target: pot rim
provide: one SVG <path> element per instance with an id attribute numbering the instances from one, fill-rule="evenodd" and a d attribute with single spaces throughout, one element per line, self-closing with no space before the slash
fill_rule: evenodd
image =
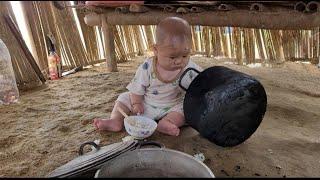
<path id="1" fill-rule="evenodd" d="M 124 154 L 122 155 L 130 154 L 128 153 L 133 153 L 139 151 L 162 151 L 175 153 L 183 156 L 188 157 L 188 158 L 193 160 L 199 164 L 204 168 L 206 169 L 206 170 L 212 178 L 216 178 L 215 177 L 213 173 L 209 167 L 205 164 L 199 160 L 192 156 L 184 152 L 179 151 L 171 149 L 165 148 L 156 148 L 158 149 L 152 148 L 144 148 L 142 149 L 136 149 L 132 151 L 127 152 Z M 99 174 L 101 170 L 104 166 L 103 166 L 97 170 L 94 177 L 97 178 L 99 178 Z"/>

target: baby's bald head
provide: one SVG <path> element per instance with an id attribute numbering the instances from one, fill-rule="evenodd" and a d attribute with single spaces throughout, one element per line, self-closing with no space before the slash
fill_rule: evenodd
<path id="1" fill-rule="evenodd" d="M 156 44 L 157 46 L 161 46 L 165 43 L 173 44 L 177 42 L 181 43 L 187 41 L 191 41 L 191 37 L 192 37 L 189 23 L 185 20 L 181 18 L 177 17 L 169 17 L 164 19 L 158 24 L 158 25 L 156 29 Z"/>

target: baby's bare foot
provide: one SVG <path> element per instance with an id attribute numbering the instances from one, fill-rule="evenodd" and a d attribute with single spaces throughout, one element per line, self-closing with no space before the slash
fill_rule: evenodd
<path id="1" fill-rule="evenodd" d="M 96 129 L 101 130 L 116 132 L 121 131 L 122 129 L 122 124 L 119 120 L 109 119 L 103 119 L 97 118 L 93 120 L 93 123 L 96 128 Z"/>
<path id="2" fill-rule="evenodd" d="M 180 129 L 174 124 L 169 121 L 164 120 L 160 120 L 162 121 L 159 121 L 157 128 L 158 131 L 165 134 L 173 136 L 178 136 L 180 132 Z"/>

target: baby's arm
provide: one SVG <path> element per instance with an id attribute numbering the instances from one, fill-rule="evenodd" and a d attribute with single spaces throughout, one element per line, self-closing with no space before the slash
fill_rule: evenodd
<path id="1" fill-rule="evenodd" d="M 132 107 L 132 110 L 134 114 L 139 114 L 137 113 L 143 114 L 144 110 L 143 103 L 143 95 L 139 95 L 132 93 L 130 93 L 130 99 Z"/>
<path id="2" fill-rule="evenodd" d="M 130 93 L 130 99 L 133 113 L 137 114 L 138 113 L 142 114 L 144 111 L 143 103 L 144 95 L 146 92 L 146 87 L 148 87 L 150 83 L 149 81 L 151 62 L 150 60 L 146 60 L 144 63 L 139 66 L 134 77 L 127 87 Z"/>

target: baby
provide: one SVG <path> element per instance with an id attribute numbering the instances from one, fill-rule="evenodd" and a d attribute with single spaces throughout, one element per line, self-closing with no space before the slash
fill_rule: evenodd
<path id="1" fill-rule="evenodd" d="M 138 68 L 134 77 L 127 87 L 129 91 L 119 95 L 112 112 L 110 119 L 100 119 L 96 118 L 93 122 L 97 129 L 116 132 L 123 130 L 123 121 L 124 117 L 118 112 L 117 108 L 121 107 L 128 115 L 131 111 L 134 114 L 140 114 L 160 122 L 158 122 L 157 130 L 162 133 L 173 136 L 178 136 L 180 132 L 179 126 L 180 128 L 185 122 L 183 110 L 183 101 L 185 93 L 179 86 L 179 79 L 184 70 L 190 67 L 197 69 L 199 71 L 203 71 L 200 67 L 191 61 L 189 60 L 191 48 L 191 43 L 192 39 L 190 25 L 184 20 L 177 17 L 168 17 L 161 21 L 156 28 L 156 43 L 153 48 L 154 53 L 154 57 L 146 59 Z"/>

